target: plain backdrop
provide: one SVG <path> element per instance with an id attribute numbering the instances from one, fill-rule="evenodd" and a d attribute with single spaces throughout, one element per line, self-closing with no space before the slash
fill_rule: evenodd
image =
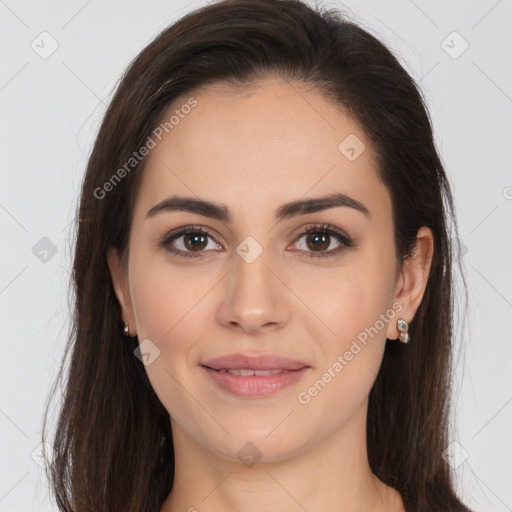
<path id="1" fill-rule="evenodd" d="M 160 0 L 101 2 L 97 0 L 46 1 L 0 0 L 0 54 L 1 164 L 0 213 L 2 259 L 0 269 L 1 352 L 0 365 L 0 511 L 57 511 L 49 496 L 40 457 L 43 410 L 61 358 L 69 322 L 68 289 L 73 221 L 81 180 L 96 131 L 117 82 L 126 66 L 164 27 L 204 2 Z M 364 0 L 341 3 L 325 0 L 323 6 L 341 7 L 389 46 L 420 85 L 427 98 L 438 147 L 454 190 L 462 247 L 461 258 L 467 273 L 470 298 L 465 323 L 459 322 L 456 347 L 457 365 L 453 393 L 457 430 L 448 453 L 456 468 L 458 493 L 476 511 L 512 511 L 512 340 L 509 323 L 512 313 L 512 174 L 511 170 L 512 116 L 511 30 L 512 24 L 512 2 L 508 0 L 476 1 Z"/>

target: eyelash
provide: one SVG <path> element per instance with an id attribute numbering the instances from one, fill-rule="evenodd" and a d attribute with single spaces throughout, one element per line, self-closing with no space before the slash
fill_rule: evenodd
<path id="1" fill-rule="evenodd" d="M 350 248 L 354 247 L 353 240 L 337 229 L 326 224 L 316 224 L 305 229 L 296 236 L 296 240 L 300 241 L 301 237 L 310 233 L 321 234 L 332 236 L 341 244 L 337 249 L 321 252 L 307 251 L 308 254 L 303 256 L 308 259 L 322 257 L 332 257 L 337 255 L 345 248 Z M 182 236 L 188 234 L 203 234 L 208 236 L 216 242 L 215 237 L 211 231 L 202 227 L 190 226 L 168 234 L 158 244 L 160 247 L 165 248 L 172 254 L 179 257 L 192 258 L 200 258 L 204 256 L 202 251 L 188 251 L 178 250 L 167 248 L 170 244 Z"/>

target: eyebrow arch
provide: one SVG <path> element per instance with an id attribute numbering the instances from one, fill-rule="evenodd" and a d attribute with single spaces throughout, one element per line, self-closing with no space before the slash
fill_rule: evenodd
<path id="1" fill-rule="evenodd" d="M 274 215 L 274 220 L 278 222 L 298 216 L 318 212 L 337 207 L 348 207 L 359 211 L 370 218 L 370 212 L 362 203 L 344 194 L 339 193 L 335 193 L 312 199 L 292 201 L 283 205 L 277 209 Z M 227 206 L 209 201 L 188 197 L 171 196 L 165 199 L 150 209 L 147 213 L 146 218 L 150 218 L 160 213 L 176 211 L 184 211 L 212 218 L 229 223 L 232 221 L 232 217 Z"/>

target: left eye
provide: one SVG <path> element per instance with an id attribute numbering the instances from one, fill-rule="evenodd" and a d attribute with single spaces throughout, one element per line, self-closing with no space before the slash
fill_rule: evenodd
<path id="1" fill-rule="evenodd" d="M 323 252 L 331 246 L 333 241 L 337 241 L 339 246 L 343 244 L 343 242 L 338 235 L 324 231 L 315 230 L 313 231 L 309 231 L 299 236 L 299 244 L 296 246 L 300 249 L 308 251 L 308 250 L 312 250 L 312 252 Z M 304 242 L 301 248 L 300 242 Z"/>
<path id="2" fill-rule="evenodd" d="M 306 250 L 305 256 L 309 258 L 314 257 L 328 257 L 336 255 L 345 248 L 352 248 L 354 245 L 353 241 L 339 230 L 328 225 L 323 224 L 313 226 L 300 233 L 297 237 L 299 242 L 301 242 L 303 237 L 307 249 L 313 248 L 313 250 Z M 338 241 L 338 247 L 329 251 L 321 250 L 328 248 L 333 238 Z"/>

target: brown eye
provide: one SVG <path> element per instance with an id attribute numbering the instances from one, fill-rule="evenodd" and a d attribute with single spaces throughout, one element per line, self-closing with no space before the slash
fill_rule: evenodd
<path id="1" fill-rule="evenodd" d="M 309 233 L 305 235 L 306 244 L 308 248 L 315 251 L 318 250 L 324 250 L 328 249 L 331 241 L 330 235 L 321 233 Z"/>
<path id="2" fill-rule="evenodd" d="M 186 257 L 202 257 L 204 252 L 209 248 L 212 249 L 222 248 L 215 240 L 213 234 L 203 228 L 188 227 L 169 234 L 159 243 L 160 247 L 165 248 L 174 255 Z"/>
<path id="3" fill-rule="evenodd" d="M 310 227 L 298 235 L 298 241 L 297 248 L 308 253 L 306 257 L 315 257 L 332 256 L 336 255 L 345 248 L 349 248 L 354 246 L 353 241 L 346 235 L 331 226 L 323 224 L 323 225 Z M 304 244 L 301 246 L 302 239 L 304 239 Z M 332 250 L 326 250 L 330 248 Z"/>
<path id="4" fill-rule="evenodd" d="M 201 233 L 195 233 L 193 234 L 187 234 L 183 235 L 183 243 L 186 248 L 193 251 L 206 249 L 208 236 Z"/>
<path id="5" fill-rule="evenodd" d="M 306 257 L 320 257 L 335 256 L 345 248 L 355 247 L 353 241 L 346 235 L 337 229 L 327 225 L 323 224 L 310 227 L 299 234 L 297 237 L 298 252 L 304 252 Z M 209 250 L 217 250 L 222 249 L 222 246 L 216 242 L 215 236 L 209 231 L 204 228 L 191 226 L 184 228 L 166 235 L 163 240 L 159 242 L 159 246 L 166 249 L 172 254 L 179 257 L 197 258 L 201 257 Z M 301 246 L 303 242 L 305 245 Z"/>

